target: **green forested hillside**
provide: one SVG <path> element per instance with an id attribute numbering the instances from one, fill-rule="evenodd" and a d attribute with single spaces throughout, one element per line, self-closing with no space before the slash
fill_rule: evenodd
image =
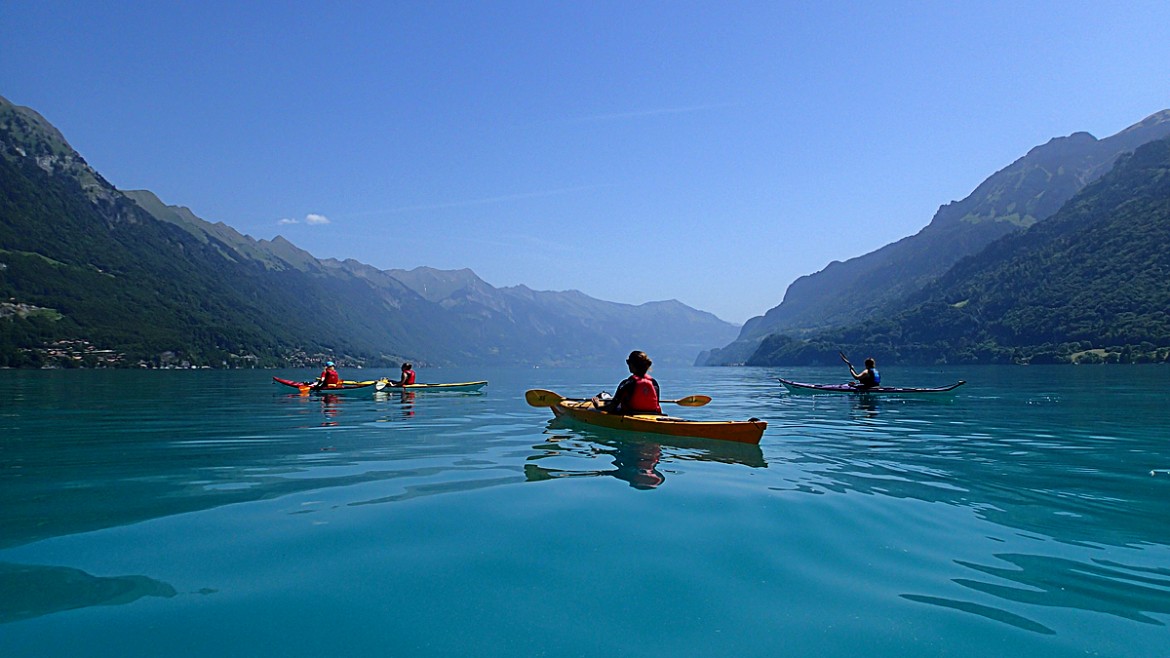
<path id="1" fill-rule="evenodd" d="M 1069 363 L 1166 361 L 1170 356 L 1170 234 L 1170 139 L 1147 144 L 1119 161 L 1114 170 L 1079 193 L 1051 218 L 1023 232 L 1004 237 L 976 255 L 962 261 L 888 317 L 800 339 L 778 335 L 767 337 L 749 363 L 760 365 L 834 362 L 839 348 L 854 354 L 874 354 L 880 361 L 906 363 Z"/>
<path id="2" fill-rule="evenodd" d="M 279 236 L 270 241 L 243 236 L 224 223 L 207 223 L 185 208 L 168 206 L 149 191 L 122 192 L 96 174 L 43 117 L 0 98 L 0 367 L 202 365 L 207 366 L 316 365 L 327 356 L 348 365 L 389 366 L 405 359 L 433 365 L 486 363 L 539 364 L 615 362 L 632 348 L 647 349 L 661 362 L 690 362 L 701 345 L 732 339 L 738 327 L 673 301 L 630 306 L 593 299 L 576 292 L 535 292 L 523 287 L 496 290 L 468 270 L 449 272 L 428 269 L 383 271 L 354 261 L 319 260 Z"/>
<path id="3" fill-rule="evenodd" d="M 160 355 L 168 352 L 193 363 L 230 363 L 245 357 L 262 364 L 281 360 L 297 350 L 379 357 L 378 345 L 396 345 L 396 353 L 425 352 L 425 347 L 401 329 L 396 341 L 392 327 L 362 319 L 370 315 L 388 321 L 365 285 L 297 272 L 270 272 L 252 262 L 235 262 L 224 257 L 222 244 L 199 241 L 176 227 L 156 221 L 131 201 L 116 196 L 107 204 L 93 204 L 71 176 L 48 174 L 29 159 L 0 159 L 0 296 L 11 304 L 23 304 L 52 310 L 30 314 L 9 313 L 6 321 L 12 325 L 0 334 L 0 365 L 36 365 L 42 352 L 16 349 L 63 339 L 85 340 L 98 347 L 117 350 L 128 360 L 157 364 Z M 306 322 L 318 324 L 306 332 Z"/>
<path id="4" fill-rule="evenodd" d="M 392 298 L 360 278 L 336 276 L 324 270 L 296 269 L 273 258 L 259 258 L 263 244 L 249 252 L 245 239 L 229 229 L 203 231 L 201 219 L 161 221 L 103 179 L 64 141 L 64 137 L 35 112 L 0 99 L 0 301 L 0 366 L 72 365 L 263 365 L 319 361 L 324 354 L 370 363 L 397 361 L 405 354 L 437 359 L 447 355 L 437 346 L 447 337 L 441 311 L 402 286 Z M 407 316 L 435 325 L 434 332 L 418 332 L 405 325 Z"/>
<path id="5" fill-rule="evenodd" d="M 1050 140 L 986 179 L 967 198 L 941 206 L 929 224 L 916 234 L 859 257 L 830 264 L 821 271 L 795 280 L 788 288 L 782 302 L 762 316 L 749 320 L 734 343 L 713 351 L 703 360 L 708 366 L 742 362 L 752 354 L 765 336 L 775 333 L 796 336 L 845 325 L 860 319 L 888 316 L 900 309 L 906 297 L 922 289 L 966 256 L 973 255 L 998 238 L 1047 219 L 1084 186 L 1109 171 L 1118 157 L 1148 142 L 1170 136 L 1170 109 L 1153 115 L 1119 133 L 1099 140 L 1084 132 Z"/>

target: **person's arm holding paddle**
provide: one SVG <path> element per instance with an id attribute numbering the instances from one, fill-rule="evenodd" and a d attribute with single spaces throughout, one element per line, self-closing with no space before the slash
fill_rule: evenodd
<path id="1" fill-rule="evenodd" d="M 866 359 L 865 362 L 866 369 L 860 373 L 856 372 L 853 366 L 843 353 L 839 353 L 843 361 L 848 365 L 851 376 L 858 381 L 850 384 L 855 386 L 867 388 L 877 386 L 880 382 L 880 375 L 876 369 L 876 361 L 871 357 Z"/>

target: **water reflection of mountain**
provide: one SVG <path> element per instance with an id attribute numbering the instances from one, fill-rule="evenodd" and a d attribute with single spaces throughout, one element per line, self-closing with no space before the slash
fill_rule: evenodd
<path id="1" fill-rule="evenodd" d="M 1030 606 L 1083 610 L 1150 624 L 1164 624 L 1158 617 L 1170 613 L 1170 569 L 1150 569 L 1144 550 L 1163 551 L 1170 545 L 1170 525 L 1165 523 L 1165 482 L 1150 476 L 1150 463 L 1165 463 L 1168 454 L 1157 436 L 1137 424 L 1119 419 L 1122 414 L 1082 405 L 1057 404 L 1055 395 L 1027 401 L 1027 412 L 1005 408 L 1001 401 L 990 409 L 976 409 L 974 404 L 927 408 L 885 400 L 862 404 L 856 401 L 799 406 L 805 417 L 786 428 L 779 422 L 772 427 L 801 436 L 788 447 L 788 460 L 802 476 L 784 489 L 798 493 L 853 492 L 956 506 L 1003 531 L 987 531 L 992 541 L 1010 541 L 1022 536 L 1035 540 L 1036 552 L 1002 552 L 985 561 L 955 560 L 968 575 L 952 579 L 957 593 L 949 598 L 912 592 L 901 594 L 907 600 L 962 611 L 1035 633 L 1052 634 L 1053 629 L 1026 616 Z"/>
<path id="2" fill-rule="evenodd" d="M 956 578 L 953 582 L 979 595 L 984 594 L 1008 603 L 1051 608 L 1067 608 L 1109 615 L 1141 623 L 1161 626 L 1165 624 L 1153 615 L 1170 615 L 1170 569 L 1126 565 L 1114 561 L 1094 560 L 1087 562 L 1052 556 L 1024 554 L 999 554 L 994 557 L 1010 566 L 1003 567 L 956 561 L 990 581 L 971 578 Z M 902 594 L 908 600 L 963 611 L 1041 634 L 1056 634 L 1053 629 L 1021 615 L 972 601 L 915 594 Z"/>
<path id="3" fill-rule="evenodd" d="M 849 491 L 970 507 L 976 516 L 1001 526 L 1043 535 L 1074 545 L 1104 544 L 1122 547 L 1149 542 L 1170 546 L 1170 526 L 1164 522 L 1164 486 L 1149 476 L 1147 467 L 1135 467 L 1130 451 L 1076 446 L 1059 438 L 1011 437 L 1006 439 L 983 435 L 945 436 L 936 430 L 898 437 L 858 425 L 851 437 L 838 433 L 802 443 L 790 459 L 806 475 L 801 488 L 845 492 Z"/>
<path id="4" fill-rule="evenodd" d="M 1022 554 L 1000 554 L 995 557 L 1011 566 L 1004 568 L 959 561 L 962 565 L 1008 584 L 995 584 L 969 579 L 957 579 L 956 582 L 967 587 L 1005 599 L 1034 605 L 1067 607 L 1107 614 L 1144 623 L 1162 625 L 1161 621 L 1143 613 L 1170 615 L 1170 568 L 1148 568 L 1098 560 L 1088 563 L 1057 557 Z"/>
<path id="5" fill-rule="evenodd" d="M 0 549 L 55 537 L 126 525 L 146 520 L 304 492 L 378 481 L 444 480 L 449 472 L 483 469 L 464 458 L 489 449 L 490 443 L 465 441 L 450 414 L 458 413 L 461 400 L 448 396 L 429 407 L 411 393 L 359 398 L 335 395 L 301 396 L 262 388 L 257 397 L 243 398 L 238 387 L 225 386 L 213 396 L 201 388 L 177 386 L 159 376 L 148 395 L 133 389 L 119 399 L 78 394 L 76 387 L 47 390 L 41 387 L 11 408 L 19 411 L 0 418 L 0 429 L 17 424 L 21 430 L 5 432 L 0 440 L 0 529 Z M 497 464 L 490 477 L 500 475 Z"/>
<path id="6" fill-rule="evenodd" d="M 627 482 L 631 487 L 644 490 L 657 488 L 667 480 L 659 465 L 664 459 L 668 462 L 702 461 L 744 465 L 755 468 L 767 468 L 760 446 L 731 442 L 634 433 L 571 425 L 555 419 L 549 422 L 550 431 L 553 435 L 547 443 L 534 447 L 540 453 L 529 457 L 525 467 L 525 475 L 528 481 L 542 481 L 567 477 L 613 477 Z M 602 456 L 610 457 L 614 469 L 578 469 L 545 467 L 535 462 L 566 457 L 596 459 Z M 585 442 L 576 442 L 573 438 L 583 438 Z"/>
<path id="7" fill-rule="evenodd" d="M 147 596 L 171 598 L 178 593 L 169 584 L 143 576 L 97 577 L 80 570 L 64 567 L 0 563 L 0 624 L 21 621 L 58 612 L 93 606 L 128 604 Z"/>

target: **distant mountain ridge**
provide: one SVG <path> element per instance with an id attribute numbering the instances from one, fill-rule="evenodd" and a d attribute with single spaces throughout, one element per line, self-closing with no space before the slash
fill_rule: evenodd
<path id="1" fill-rule="evenodd" d="M 799 278 L 790 285 L 781 304 L 746 322 L 735 342 L 700 355 L 696 362 L 701 365 L 721 365 L 746 362 L 769 334 L 784 334 L 796 337 L 883 314 L 943 274 L 963 257 L 973 255 L 1004 235 L 1022 230 L 1051 216 L 1076 193 L 1111 169 L 1117 158 L 1139 146 L 1170 135 L 1170 109 L 1152 115 L 1113 136 L 1099 140 L 1084 131 L 1050 140 L 989 177 L 964 199 L 941 206 L 930 223 L 918 233 L 864 255 L 844 262 L 835 261 L 819 272 Z"/>
<path id="2" fill-rule="evenodd" d="M 1170 249 L 1170 137 L 1150 142 L 1121 158 L 1109 173 L 1084 188 L 1052 216 L 1026 230 L 1006 235 L 975 255 L 961 260 L 955 267 L 911 297 L 902 308 L 887 317 L 818 332 L 799 338 L 777 334 L 769 335 L 749 360 L 750 365 L 824 364 L 836 361 L 838 350 L 875 356 L 880 363 L 1129 363 L 1170 362 Z"/>
<path id="3" fill-rule="evenodd" d="M 119 191 L 91 168 L 41 115 L 0 98 L 0 298 L 9 300 L 0 304 L 0 366 L 317 365 L 326 355 L 349 365 L 384 366 L 406 359 L 437 365 L 489 363 L 544 365 L 618 362 L 628 349 L 646 349 L 660 363 L 690 363 L 700 346 L 733 339 L 739 327 L 671 300 L 632 306 L 593 299 L 578 292 L 538 292 L 522 287 L 495 289 L 469 270 L 382 270 L 351 260 L 319 260 L 285 239 L 255 240 L 222 223 L 209 223 L 183 207 L 167 205 L 150 191 Z"/>
<path id="4" fill-rule="evenodd" d="M 502 355 L 507 344 L 522 350 L 551 343 L 559 345 L 564 357 L 563 364 L 578 362 L 597 349 L 609 354 L 619 354 L 630 345 L 646 345 L 658 363 L 690 363 L 701 348 L 699 333 L 735 334 L 737 328 L 710 313 L 694 309 L 675 300 L 657 301 L 634 305 L 599 300 L 574 290 L 554 292 L 533 290 L 524 285 L 496 288 L 485 282 L 469 269 L 447 271 L 421 267 L 411 270 L 386 270 L 386 274 L 475 327 L 479 338 Z M 522 351 L 509 357 L 525 363 Z M 345 264 L 353 268 L 352 260 Z"/>

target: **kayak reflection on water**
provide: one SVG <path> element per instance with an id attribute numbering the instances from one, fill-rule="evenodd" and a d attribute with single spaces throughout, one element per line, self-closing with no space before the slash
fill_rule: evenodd
<path id="1" fill-rule="evenodd" d="M 653 489 L 665 482 L 665 476 L 656 469 L 662 454 L 660 445 L 652 443 L 628 445 L 624 450 L 620 448 L 615 454 L 613 463 L 617 467 L 613 476 L 626 481 L 633 487 L 637 489 Z"/>
<path id="2" fill-rule="evenodd" d="M 414 405 L 416 394 L 410 391 L 402 391 L 399 396 L 399 402 L 402 408 L 402 414 L 403 418 L 409 418 L 414 416 Z"/>
<path id="3" fill-rule="evenodd" d="M 332 394 L 320 394 L 320 398 L 322 405 L 322 411 L 326 421 L 322 422 L 321 426 L 334 426 L 338 425 L 336 418 L 340 410 L 339 405 L 341 401 L 340 395 Z"/>
<path id="4" fill-rule="evenodd" d="M 876 417 L 879 404 L 879 396 L 874 395 L 860 394 L 854 398 L 856 403 L 856 408 L 860 411 L 865 412 L 867 417 Z"/>
<path id="5" fill-rule="evenodd" d="M 654 489 L 662 485 L 666 479 L 660 467 L 662 461 L 678 463 L 691 461 L 714 462 L 758 468 L 768 467 L 759 445 L 681 437 L 669 437 L 667 441 L 658 435 L 638 435 L 601 429 L 573 427 L 567 435 L 554 419 L 549 425 L 553 433 L 545 444 L 534 446 L 539 453 L 529 457 L 524 469 L 527 481 L 543 481 L 565 477 L 592 477 L 609 476 L 628 482 L 631 487 L 642 490 Z M 542 466 L 532 462 L 555 458 L 559 464 L 564 459 L 595 459 L 602 455 L 610 457 L 615 468 L 610 470 L 580 470 Z"/>
<path id="6" fill-rule="evenodd" d="M 616 442 L 612 449 L 596 448 L 589 449 L 589 455 L 607 454 L 612 456 L 615 469 L 609 470 L 590 470 L 574 471 L 546 468 L 530 462 L 524 466 L 527 481 L 540 481 L 565 477 L 594 477 L 611 476 L 627 482 L 635 489 L 647 490 L 656 488 L 665 482 L 665 477 L 657 468 L 662 455 L 662 446 L 651 442 Z"/>
<path id="7" fill-rule="evenodd" d="M 401 405 L 400 414 L 403 419 L 407 419 L 415 416 L 414 405 L 416 394 L 414 391 L 398 390 L 392 391 L 388 388 L 375 392 L 374 397 L 375 401 L 396 401 Z"/>

